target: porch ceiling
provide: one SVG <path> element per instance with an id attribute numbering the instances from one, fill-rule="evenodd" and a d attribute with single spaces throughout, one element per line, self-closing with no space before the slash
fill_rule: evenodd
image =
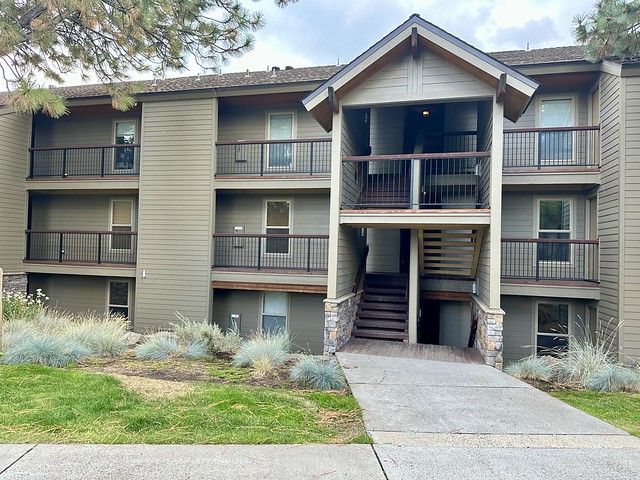
<path id="1" fill-rule="evenodd" d="M 439 210 L 340 210 L 340 224 L 352 226 L 358 228 L 407 228 L 412 229 L 463 226 L 468 229 L 490 224 L 491 217 L 489 209 L 461 210 L 454 210 L 443 209 Z"/>

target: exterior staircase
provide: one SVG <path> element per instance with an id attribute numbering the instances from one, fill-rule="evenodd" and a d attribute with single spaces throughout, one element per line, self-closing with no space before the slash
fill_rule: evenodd
<path id="1" fill-rule="evenodd" d="M 367 273 L 364 288 L 364 292 L 356 316 L 355 326 L 352 333 L 352 337 L 401 341 L 408 341 L 408 276 L 404 274 L 385 274 Z"/>

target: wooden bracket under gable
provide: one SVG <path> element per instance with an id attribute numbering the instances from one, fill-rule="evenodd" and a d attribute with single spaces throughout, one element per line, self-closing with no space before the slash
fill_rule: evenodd
<path id="1" fill-rule="evenodd" d="M 502 73 L 499 78 L 498 87 L 497 85 L 496 92 L 496 103 L 503 103 L 506 93 L 506 85 L 507 75 L 506 73 Z"/>
<path id="2" fill-rule="evenodd" d="M 419 55 L 419 45 L 418 38 L 417 27 L 412 27 L 411 34 L 411 50 L 413 59 L 418 59 Z"/>
<path id="3" fill-rule="evenodd" d="M 335 93 L 333 86 L 329 86 L 328 89 L 328 101 L 331 109 L 335 114 L 339 113 L 339 100 Z"/>

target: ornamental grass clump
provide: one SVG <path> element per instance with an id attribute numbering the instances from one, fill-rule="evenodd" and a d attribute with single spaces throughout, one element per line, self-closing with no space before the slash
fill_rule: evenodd
<path id="1" fill-rule="evenodd" d="M 512 364 L 508 365 L 505 369 L 505 373 L 523 380 L 550 382 L 553 377 L 554 373 L 554 368 L 555 358 L 544 356 L 531 356 L 522 359 Z"/>
<path id="2" fill-rule="evenodd" d="M 253 367 L 260 365 L 261 369 L 281 365 L 285 363 L 291 344 L 289 336 L 286 332 L 263 332 L 256 333 L 249 339 L 243 342 L 234 356 L 233 362 L 236 366 Z"/>
<path id="3" fill-rule="evenodd" d="M 125 318 L 117 315 L 106 315 L 100 316 L 90 312 L 73 317 L 68 324 L 65 336 L 72 340 L 76 340 L 89 350 L 91 356 L 104 357 L 112 357 L 122 355 L 128 347 L 125 339 L 128 323 Z"/>
<path id="4" fill-rule="evenodd" d="M 609 364 L 604 366 L 586 378 L 584 385 L 589 390 L 608 392 L 617 392 L 640 393 L 640 371 L 620 365 Z"/>
<path id="5" fill-rule="evenodd" d="M 61 368 L 66 366 L 90 355 L 90 351 L 77 341 L 49 335 L 43 336 L 25 336 L 20 342 L 16 342 L 6 349 L 2 358 L 3 363 L 10 365 L 29 364 Z"/>
<path id="6" fill-rule="evenodd" d="M 341 390 L 345 388 L 345 381 L 343 373 L 338 363 L 334 360 L 327 361 L 320 358 L 309 356 L 303 356 L 291 370 L 290 374 L 292 379 L 304 385 L 320 390 Z"/>
<path id="7" fill-rule="evenodd" d="M 199 341 L 194 341 L 187 343 L 181 343 L 175 334 L 167 332 L 161 332 L 151 335 L 149 335 L 143 343 L 135 348 L 135 354 L 137 359 L 152 361 L 160 361 L 165 360 L 170 357 L 186 358 L 188 359 L 203 358 L 207 356 L 207 352 L 206 345 Z"/>
<path id="8" fill-rule="evenodd" d="M 186 317 L 178 312 L 175 313 L 181 324 L 172 324 L 173 331 L 181 343 L 190 343 L 199 342 L 204 344 L 208 353 L 215 356 L 222 355 L 231 355 L 236 352 L 242 340 L 237 329 L 229 329 L 226 333 L 216 324 L 210 324 L 205 321 L 199 322 L 190 320 Z"/>
<path id="9" fill-rule="evenodd" d="M 556 364 L 554 368 L 554 376 L 557 381 L 561 383 L 576 384 L 580 386 L 584 386 L 587 379 L 604 368 L 616 363 L 615 357 L 608 345 L 604 342 L 600 341 L 593 343 L 587 338 L 582 339 L 570 338 L 568 349 L 558 351 Z"/>

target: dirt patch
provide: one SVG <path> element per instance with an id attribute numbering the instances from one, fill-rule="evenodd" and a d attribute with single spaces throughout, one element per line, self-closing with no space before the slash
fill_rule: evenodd
<path id="1" fill-rule="evenodd" d="M 92 358 L 81 361 L 77 364 L 76 368 L 88 371 L 107 374 L 118 377 L 133 377 L 171 383 L 187 384 L 197 382 L 205 382 L 227 384 L 259 386 L 268 388 L 297 389 L 304 390 L 303 387 L 290 380 L 290 370 L 296 360 L 290 360 L 283 365 L 274 367 L 265 374 L 259 376 L 255 375 L 253 369 L 234 366 L 228 358 L 217 358 L 194 360 L 171 358 L 161 361 L 149 361 L 136 359 L 134 353 L 130 352 L 120 357 L 110 358 Z"/>

